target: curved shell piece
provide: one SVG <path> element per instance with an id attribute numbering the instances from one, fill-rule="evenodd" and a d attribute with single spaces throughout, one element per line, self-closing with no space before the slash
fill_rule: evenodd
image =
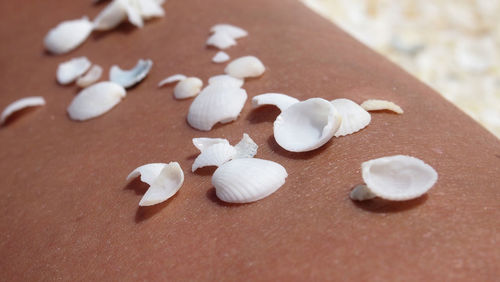
<path id="1" fill-rule="evenodd" d="M 222 32 L 234 39 L 236 39 L 244 37 L 248 35 L 248 32 L 243 29 L 233 25 L 227 24 L 218 24 L 211 27 L 210 31 L 214 33 Z"/>
<path id="2" fill-rule="evenodd" d="M 333 105 L 342 117 L 342 121 L 339 129 L 336 131 L 335 136 L 338 137 L 348 135 L 356 132 L 362 129 L 367 126 L 371 120 L 371 116 L 369 113 L 356 103 L 348 99 L 336 99 L 331 101 Z"/>
<path id="3" fill-rule="evenodd" d="M 297 103 L 301 101 L 293 97 L 284 94 L 276 93 L 267 93 L 265 94 L 261 94 L 253 97 L 252 100 L 252 107 L 255 108 L 265 105 L 273 105 L 277 107 L 282 111 L 286 110 L 286 109 L 292 105 Z"/>
<path id="4" fill-rule="evenodd" d="M 403 114 L 404 112 L 402 108 L 394 103 L 389 101 L 384 100 L 370 99 L 365 101 L 361 104 L 361 107 L 365 109 L 367 111 L 372 111 L 387 110 L 392 111 L 398 114 Z"/>
<path id="5" fill-rule="evenodd" d="M 71 119 L 82 121 L 97 117 L 107 112 L 120 102 L 126 95 L 126 90 L 121 85 L 111 82 L 100 82 L 82 90 L 72 101 L 67 110 Z"/>
<path id="6" fill-rule="evenodd" d="M 174 97 L 177 99 L 184 99 L 192 97 L 197 95 L 200 91 L 203 85 L 203 83 L 201 79 L 194 77 L 190 77 L 185 79 L 178 82 L 174 89 Z"/>
<path id="7" fill-rule="evenodd" d="M 199 168 L 207 166 L 219 166 L 234 158 L 236 154 L 236 149 L 232 146 L 228 144 L 224 143 L 219 143 L 211 146 L 201 151 L 201 153 L 195 160 L 192 166 L 192 172 L 196 171 Z"/>
<path id="8" fill-rule="evenodd" d="M 213 46 L 219 49 L 226 49 L 237 44 L 235 40 L 227 34 L 223 32 L 216 32 L 207 39 L 206 45 L 211 46 Z"/>
<path id="9" fill-rule="evenodd" d="M 302 102 L 296 103 L 289 107 L 278 116 L 274 123 L 274 136 L 277 143 L 283 148 L 292 152 L 301 152 L 310 151 L 319 148 L 331 139 L 340 126 L 341 122 L 341 116 L 332 104 L 328 101 L 321 98 L 312 98 Z"/>
<path id="10" fill-rule="evenodd" d="M 129 180 L 140 175 L 141 175 L 141 181 L 151 185 L 140 201 L 139 206 L 151 206 L 162 202 L 173 196 L 179 190 L 183 183 L 184 179 L 184 175 L 180 165 L 176 162 L 172 162 L 168 164 L 156 163 L 144 165 L 132 171 L 126 179 Z"/>
<path id="11" fill-rule="evenodd" d="M 64 21 L 49 31 L 47 35 L 45 36 L 44 41 L 45 48 L 50 52 L 56 54 L 63 54 L 68 52 L 74 49 L 84 42 L 89 36 L 93 29 L 93 24 L 89 21 L 87 17 L 83 17 L 83 18 L 75 20 Z"/>
<path id="12" fill-rule="evenodd" d="M 218 144 L 225 144 L 229 145 L 229 143 L 227 139 L 219 138 L 207 138 L 201 137 L 203 138 L 193 138 L 192 140 L 193 144 L 200 152 L 213 145 Z"/>
<path id="13" fill-rule="evenodd" d="M 277 163 L 271 161 L 253 158 L 240 158 L 228 162 L 219 167 L 214 173 L 212 177 L 212 183 L 216 190 L 216 194 L 219 199 L 225 202 L 234 203 L 247 203 L 256 201 L 264 198 L 270 195 L 279 189 L 285 182 L 285 180 L 288 175 L 284 167 Z"/>
<path id="14" fill-rule="evenodd" d="M 188 122 L 193 128 L 204 131 L 209 131 L 217 122 L 228 123 L 237 119 L 242 109 L 247 98 L 247 94 L 245 90 L 240 88 L 232 88 L 222 87 L 215 85 L 209 85 L 203 89 L 190 106 L 187 118 Z"/>
<path id="15" fill-rule="evenodd" d="M 384 157 L 372 160 L 362 163 L 362 175 L 368 189 L 375 195 L 384 199 L 396 201 L 404 201 L 420 197 L 428 191 L 436 182 L 438 178 L 437 172 L 430 166 L 421 160 L 414 157 L 402 155 L 396 155 L 394 156 Z"/>
<path id="16" fill-rule="evenodd" d="M 242 87 L 244 83 L 244 79 L 233 77 L 229 75 L 219 75 L 213 76 L 209 78 L 208 83 L 210 85 L 217 85 L 223 87 L 227 87 L 240 88 Z"/>
<path id="17" fill-rule="evenodd" d="M 11 115 L 15 112 L 23 109 L 28 107 L 41 106 L 45 105 L 45 101 L 43 97 L 35 96 L 33 97 L 28 97 L 17 100 L 7 106 L 2 113 L 0 117 L 0 124 L 3 124 L 8 118 Z"/>
<path id="18" fill-rule="evenodd" d="M 144 79 L 149 72 L 153 64 L 152 60 L 144 60 L 140 59 L 134 68 L 127 70 L 123 70 L 119 67 L 117 65 L 113 65 L 110 70 L 110 80 L 116 83 L 121 85 L 126 88 L 128 88 L 138 83 Z"/>
<path id="19" fill-rule="evenodd" d="M 116 27 L 121 23 L 127 18 L 127 11 L 126 7 L 122 1 L 113 1 L 105 7 L 97 16 L 93 21 L 94 29 L 102 31 L 112 29 Z"/>
<path id="20" fill-rule="evenodd" d="M 223 51 L 220 51 L 216 53 L 216 54 L 212 59 L 213 62 L 216 63 L 223 63 L 229 60 L 230 58 L 230 57 L 227 53 Z"/>
<path id="21" fill-rule="evenodd" d="M 79 77 L 83 75 L 91 66 L 91 62 L 85 57 L 78 57 L 62 63 L 58 67 L 56 77 L 59 84 L 65 85 L 73 82 Z"/>
<path id="22" fill-rule="evenodd" d="M 102 67 L 98 65 L 93 65 L 87 73 L 83 76 L 77 79 L 76 84 L 80 87 L 84 88 L 89 86 L 93 84 L 99 80 L 102 75 L 103 71 Z"/>
<path id="23" fill-rule="evenodd" d="M 228 75 L 239 78 L 258 77 L 262 75 L 265 71 L 265 67 L 261 61 L 257 57 L 253 56 L 245 56 L 236 59 L 231 62 L 226 66 L 225 71 Z"/>
<path id="24" fill-rule="evenodd" d="M 167 84 L 173 83 L 174 82 L 181 81 L 187 78 L 185 75 L 181 74 L 176 74 L 171 76 L 170 76 L 164 79 L 158 83 L 158 87 L 161 87 Z"/>

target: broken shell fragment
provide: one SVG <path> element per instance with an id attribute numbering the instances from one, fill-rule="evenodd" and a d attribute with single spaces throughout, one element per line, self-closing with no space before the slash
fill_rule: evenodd
<path id="1" fill-rule="evenodd" d="M 384 157 L 372 160 L 362 163 L 362 176 L 367 186 L 359 186 L 354 189 L 351 194 L 351 198 L 358 200 L 363 200 L 372 198 L 375 196 L 388 200 L 397 201 L 404 201 L 420 197 L 428 191 L 436 182 L 438 178 L 437 172 L 430 166 L 419 159 L 414 157 L 402 155 L 394 155 L 396 156 Z M 370 191 L 363 190 L 367 189 Z"/>
<path id="2" fill-rule="evenodd" d="M 261 61 L 257 57 L 253 56 L 245 56 L 236 59 L 231 62 L 226 66 L 225 71 L 228 75 L 239 78 L 258 77 L 262 75 L 265 71 L 265 67 Z"/>
<path id="3" fill-rule="evenodd" d="M 126 95 L 126 90 L 120 85 L 110 81 L 106 82 L 100 82 L 82 90 L 73 100 L 67 110 L 69 115 L 72 120 L 82 121 L 97 117 L 107 112 L 120 102 Z"/>
<path id="4" fill-rule="evenodd" d="M 132 24 L 142 26 L 142 19 L 136 7 L 132 6 L 128 0 L 114 0 L 101 11 L 93 21 L 95 31 L 96 30 L 103 31 L 112 29 L 116 27 L 128 18 Z"/>
<path id="5" fill-rule="evenodd" d="M 244 80 L 240 78 L 233 77 L 229 75 L 217 75 L 209 78 L 208 83 L 210 85 L 217 85 L 223 87 L 227 87 L 240 88 L 244 85 Z"/>
<path id="6" fill-rule="evenodd" d="M 279 145 L 286 150 L 293 152 L 302 152 L 314 150 L 320 147 L 329 141 L 340 127 L 342 118 L 333 105 L 328 101 L 321 98 L 313 98 L 297 103 L 290 106 L 278 116 L 274 123 L 274 138 Z"/>
<path id="7" fill-rule="evenodd" d="M 59 84 L 65 85 L 73 82 L 79 77 L 83 75 L 91 66 L 91 62 L 85 57 L 78 57 L 62 63 L 58 67 L 56 77 Z"/>
<path id="8" fill-rule="evenodd" d="M 210 36 L 207 40 L 206 45 L 211 46 L 213 46 L 219 49 L 226 49 L 237 44 L 235 40 L 227 34 L 223 32 L 217 32 Z"/>
<path id="9" fill-rule="evenodd" d="M 285 182 L 285 180 L 288 175 L 284 167 L 277 163 L 271 161 L 253 158 L 240 158 L 228 162 L 220 166 L 214 173 L 212 177 L 212 183 L 215 188 L 217 197 L 224 202 L 235 203 L 247 203 L 256 201 L 264 198 L 270 195 L 279 189 Z"/>
<path id="10" fill-rule="evenodd" d="M 89 36 L 93 29 L 93 24 L 89 21 L 87 17 L 83 17 L 83 18 L 75 20 L 64 21 L 48 32 L 44 39 L 44 44 L 46 49 L 50 52 L 56 54 L 63 54 L 68 52 L 74 49 L 84 42 Z"/>
<path id="11" fill-rule="evenodd" d="M 93 65 L 87 73 L 76 81 L 76 84 L 80 87 L 84 88 L 89 86 L 93 84 L 99 80 L 102 75 L 103 69 L 98 65 Z"/>
<path id="12" fill-rule="evenodd" d="M 147 164 L 137 168 L 128 175 L 127 180 L 128 181 L 136 177 L 141 176 L 141 181 L 151 185 L 140 201 L 139 206 L 151 206 L 163 202 L 173 196 L 179 190 L 183 183 L 184 179 L 184 175 L 180 165 L 176 162 L 170 162 L 169 164 L 157 163 Z"/>
<path id="13" fill-rule="evenodd" d="M 243 29 L 233 25 L 227 24 L 218 24 L 211 27 L 210 31 L 214 33 L 224 33 L 231 37 L 231 38 L 236 39 L 244 37 L 248 35 L 248 32 Z"/>
<path id="14" fill-rule="evenodd" d="M 219 166 L 234 158 L 236 154 L 236 149 L 228 143 L 219 143 L 208 147 L 202 151 L 195 160 L 192 166 L 192 172 L 196 171 L 199 168 L 207 166 Z"/>
<path id="15" fill-rule="evenodd" d="M 398 114 L 403 114 L 404 112 L 402 108 L 394 103 L 389 101 L 384 100 L 370 99 L 362 103 L 361 106 L 363 108 L 367 111 L 372 111 L 387 110 L 392 111 Z"/>
<path id="16" fill-rule="evenodd" d="M 162 17 L 166 14 L 161 6 L 163 4 L 162 1 L 152 0 L 140 0 L 138 1 L 137 1 L 140 12 L 141 17 L 146 20 L 157 17 Z"/>
<path id="17" fill-rule="evenodd" d="M 127 88 L 131 87 L 136 84 L 143 80 L 149 72 L 153 64 L 152 60 L 144 60 L 140 59 L 134 68 L 127 70 L 123 70 L 119 67 L 117 65 L 113 65 L 110 70 L 110 80 Z"/>
<path id="18" fill-rule="evenodd" d="M 229 145 L 229 141 L 227 139 L 219 138 L 206 138 L 202 137 L 200 138 L 193 138 L 192 140 L 193 144 L 200 152 L 213 145 L 218 144 L 224 143 Z"/>
<path id="19" fill-rule="evenodd" d="M 183 80 L 182 80 L 178 83 L 177 84 L 174 89 L 174 97 L 177 99 L 184 99 L 192 97 L 197 95 L 200 91 L 203 85 L 203 83 L 201 79 L 194 77 L 190 77 Z"/>
<path id="20" fill-rule="evenodd" d="M 35 96 L 33 97 L 28 97 L 17 100 L 7 106 L 2 113 L 0 117 L 0 124 L 2 124 L 7 120 L 9 116 L 18 111 L 27 108 L 27 107 L 42 106 L 46 103 L 43 97 Z"/>
<path id="21" fill-rule="evenodd" d="M 292 105 L 297 103 L 301 101 L 293 97 L 284 94 L 276 93 L 267 93 L 265 94 L 261 94 L 253 97 L 252 100 L 252 107 L 255 108 L 265 105 L 273 105 L 277 107 L 282 111 L 286 110 L 286 109 Z"/>
<path id="22" fill-rule="evenodd" d="M 193 128 L 204 131 L 209 131 L 217 123 L 228 123 L 237 119 L 247 99 L 247 94 L 245 90 L 241 88 L 234 88 L 222 87 L 218 85 L 209 85 L 203 89 L 190 106 L 187 118 L 188 122 Z"/>
<path id="23" fill-rule="evenodd" d="M 226 139 L 216 138 L 194 138 L 193 143 L 201 152 L 199 156 L 195 160 L 192 166 L 192 170 L 193 172 L 202 167 L 209 166 L 219 166 L 232 159 L 243 158 L 253 158 L 257 152 L 258 146 L 249 136 L 246 132 L 239 143 L 233 147 L 229 143 Z"/>
<path id="24" fill-rule="evenodd" d="M 216 63 L 223 63 L 229 60 L 230 59 L 229 55 L 225 52 L 223 51 L 219 51 L 212 59 L 213 62 Z"/>
<path id="25" fill-rule="evenodd" d="M 185 75 L 181 74 L 176 74 L 171 76 L 170 76 L 164 79 L 158 83 L 158 87 L 161 87 L 167 84 L 173 83 L 174 82 L 181 81 L 187 78 Z"/>
<path id="26" fill-rule="evenodd" d="M 348 99 L 336 99 L 331 101 L 333 105 L 342 117 L 342 121 L 340 127 L 335 134 L 336 138 L 337 137 L 348 135 L 356 132 L 362 129 L 368 125 L 371 120 L 371 116 L 369 113 L 356 103 Z"/>

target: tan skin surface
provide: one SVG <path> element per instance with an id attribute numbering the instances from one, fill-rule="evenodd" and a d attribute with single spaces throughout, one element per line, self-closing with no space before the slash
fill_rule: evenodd
<path id="1" fill-rule="evenodd" d="M 493 281 L 500 276 L 500 195 L 500 142 L 433 91 L 349 37 L 337 28 L 293 0 L 267 0 L 167 1 L 165 18 L 148 22 L 142 30 L 125 25 L 115 31 L 93 35 L 77 50 L 63 56 L 50 56 L 43 51 L 42 40 L 47 31 L 62 20 L 80 17 L 85 14 L 93 18 L 104 5 L 91 6 L 91 1 L 47 1 L 1 1 L 0 50 L 0 108 L 21 97 L 39 95 L 46 97 L 47 105 L 19 115 L 0 129 L 0 264 L 1 281 L 26 280 L 213 280 L 217 281 L 258 280 L 454 281 Z M 185 120 L 191 100 L 173 100 L 173 87 L 157 89 L 156 84 L 165 77 L 177 73 L 200 77 L 206 82 L 209 77 L 223 72 L 224 65 L 210 62 L 217 50 L 204 48 L 210 26 L 221 22 L 233 23 L 248 30 L 250 35 L 228 50 L 232 58 L 250 54 L 258 56 L 268 68 L 261 78 L 248 80 L 244 86 L 250 97 L 267 92 L 282 92 L 298 97 L 349 98 L 359 103 L 370 98 L 392 100 L 404 108 L 405 114 L 398 115 L 387 112 L 373 113 L 371 125 L 358 133 L 333 140 L 313 153 L 289 154 L 277 145 L 272 136 L 272 122 L 279 111 L 270 107 L 252 111 L 249 101 L 236 122 L 216 127 L 211 132 L 200 132 L 189 127 Z M 245 131 L 260 145 L 257 157 L 278 162 L 287 169 L 289 176 L 284 186 L 268 198 L 247 205 L 226 205 L 218 200 L 210 183 L 212 168 L 190 173 L 190 167 L 198 152 L 191 142 L 192 137 L 222 137 L 236 143 Z M 78 90 L 75 86 L 60 86 L 54 81 L 57 64 L 82 54 L 107 69 L 114 63 L 130 69 L 140 57 L 154 60 L 152 72 L 141 84 L 129 90 L 126 98 L 115 108 L 101 117 L 85 122 L 71 122 L 64 111 Z M 363 161 L 392 154 L 407 154 L 423 159 L 439 172 L 439 181 L 427 195 L 416 200 L 394 203 L 378 200 L 356 203 L 349 200 L 350 189 L 361 182 L 360 165 Z M 177 195 L 166 202 L 152 207 L 139 208 L 137 204 L 148 186 L 137 180 L 127 183 L 124 178 L 135 168 L 145 163 L 178 161 L 185 172 L 185 183 Z"/>

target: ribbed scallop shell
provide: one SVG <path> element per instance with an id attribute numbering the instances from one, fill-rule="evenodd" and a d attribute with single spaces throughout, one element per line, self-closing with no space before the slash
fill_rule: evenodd
<path id="1" fill-rule="evenodd" d="M 193 128 L 204 131 L 209 131 L 217 122 L 226 123 L 236 120 L 242 109 L 247 98 L 247 94 L 245 90 L 240 88 L 231 88 L 214 85 L 209 85 L 203 89 L 190 106 L 187 118 L 188 122 Z"/>
<path id="2" fill-rule="evenodd" d="M 371 120 L 371 116 L 369 113 L 356 103 L 348 99 L 335 99 L 337 100 L 330 101 L 342 117 L 342 121 L 340 127 L 335 134 L 336 138 L 337 137 L 348 135 L 356 132 L 362 129 L 368 125 Z"/>
<path id="3" fill-rule="evenodd" d="M 277 163 L 271 161 L 253 158 L 242 158 L 233 160 L 226 163 L 219 167 L 212 176 L 212 183 L 216 190 L 216 194 L 219 199 L 225 202 L 234 203 L 247 203 L 256 201 L 264 198 L 270 195 L 279 189 L 285 182 L 285 180 L 288 175 L 284 167 Z"/>

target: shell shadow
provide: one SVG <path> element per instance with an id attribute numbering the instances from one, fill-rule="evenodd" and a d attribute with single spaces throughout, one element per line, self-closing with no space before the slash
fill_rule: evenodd
<path id="1" fill-rule="evenodd" d="M 209 176 L 213 175 L 215 171 L 218 168 L 215 166 L 208 166 L 206 167 L 199 168 L 194 172 L 193 172 L 194 174 L 202 176 Z"/>
<path id="2" fill-rule="evenodd" d="M 424 195 L 418 198 L 406 201 L 391 201 L 382 199 L 378 197 L 370 200 L 362 201 L 352 201 L 356 206 L 366 211 L 377 213 L 392 213 L 401 212 L 405 211 L 410 210 L 419 206 L 426 202 L 428 198 L 428 194 L 424 194 Z"/>
<path id="3" fill-rule="evenodd" d="M 273 123 L 276 119 L 277 116 L 281 113 L 279 109 L 275 106 L 269 105 L 265 105 L 267 106 L 262 106 L 253 110 L 248 114 L 246 119 L 252 124 L 265 123 Z"/>
<path id="4" fill-rule="evenodd" d="M 312 151 L 304 152 L 291 152 L 284 149 L 277 143 L 274 137 L 274 135 L 271 135 L 267 140 L 267 142 L 269 146 L 274 153 L 276 153 L 281 156 L 293 159 L 306 160 L 313 158 L 322 153 L 329 148 L 332 144 L 332 140 L 330 140 L 325 144 L 319 148 Z"/>
<path id="5" fill-rule="evenodd" d="M 103 38 L 112 33 L 116 33 L 117 32 L 125 34 L 129 34 L 135 31 L 136 27 L 133 25 L 127 22 L 123 22 L 115 28 L 109 30 L 101 31 L 93 31 L 90 37 L 94 40 L 97 41 Z"/>
<path id="6" fill-rule="evenodd" d="M 248 205 L 246 204 L 228 203 L 221 200 L 217 197 L 215 188 L 213 187 L 206 192 L 206 197 L 211 201 L 215 203 L 220 206 L 227 207 L 237 207 L 245 205 Z"/>
<path id="7" fill-rule="evenodd" d="M 29 107 L 22 109 L 15 112 L 10 115 L 0 127 L 1 128 L 3 128 L 8 126 L 17 122 L 21 119 L 21 116 L 26 115 L 39 109 L 41 107 Z"/>

